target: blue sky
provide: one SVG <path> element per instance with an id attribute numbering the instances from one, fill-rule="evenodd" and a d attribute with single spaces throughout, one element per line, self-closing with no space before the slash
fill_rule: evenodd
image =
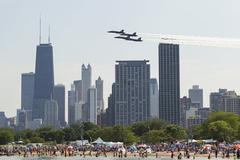
<path id="1" fill-rule="evenodd" d="M 0 86 L 0 110 L 6 111 L 7 116 L 11 116 L 15 115 L 16 109 L 20 107 L 20 99 L 21 73 L 34 71 L 36 47 L 38 43 L 39 23 L 39 17 L 42 16 L 43 30 L 43 41 L 47 42 L 48 25 L 51 24 L 51 39 L 53 44 L 54 50 L 55 83 L 63 83 L 68 91 L 73 80 L 80 79 L 80 71 L 82 63 L 91 63 L 93 72 L 93 83 L 100 75 L 104 81 L 104 88 L 105 106 L 107 106 L 107 98 L 111 90 L 111 85 L 114 80 L 114 65 L 116 60 L 149 59 L 151 66 L 151 77 L 158 78 L 158 43 L 149 42 L 135 43 L 112 39 L 113 36 L 106 33 L 107 30 L 116 29 L 118 30 L 123 28 L 130 32 L 176 34 L 194 36 L 220 37 L 227 38 L 240 38 L 240 24 L 239 20 L 240 12 L 239 8 L 240 4 L 239 0 L 168 0 L 123 0 L 119 1 L 107 0 L 22 0 L 0 0 L 0 18 L 1 22 L 0 29 L 0 77 L 1 81 Z M 239 69 L 240 49 L 206 47 L 194 46 L 180 46 L 181 67 L 181 96 L 187 95 L 187 90 L 194 84 L 199 84 L 204 90 L 204 105 L 208 106 L 209 102 L 208 97 L 210 92 L 218 90 L 218 88 L 226 88 L 240 92 L 240 76 Z"/>

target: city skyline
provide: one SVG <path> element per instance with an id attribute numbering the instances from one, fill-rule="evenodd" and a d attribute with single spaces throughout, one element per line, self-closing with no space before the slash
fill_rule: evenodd
<path id="1" fill-rule="evenodd" d="M 5 112 L 8 117 L 15 115 L 16 108 L 21 108 L 21 73 L 34 72 L 35 58 L 35 50 L 38 43 L 39 17 L 42 12 L 43 30 L 43 42 L 47 42 L 47 24 L 51 23 L 51 34 L 54 50 L 54 67 L 56 84 L 60 83 L 66 85 L 66 91 L 69 90 L 72 81 L 80 79 L 81 65 L 90 63 L 94 70 L 92 78 L 95 81 L 100 74 L 105 83 L 104 96 L 105 106 L 107 107 L 107 98 L 111 92 L 111 85 L 114 80 L 114 62 L 118 59 L 130 60 L 137 59 L 149 59 L 151 66 L 151 78 L 158 78 L 157 44 L 148 42 L 144 42 L 141 44 L 130 43 L 123 41 L 116 41 L 105 32 L 110 29 L 127 29 L 127 31 L 178 34 L 211 36 L 216 37 L 240 37 L 238 30 L 240 24 L 236 22 L 237 16 L 240 12 L 238 9 L 240 2 L 234 1 L 210 1 L 193 2 L 185 0 L 180 2 L 153 1 L 152 3 L 146 3 L 135 1 L 123 1 L 122 4 L 126 4 L 125 13 L 120 12 L 117 5 L 113 2 L 105 0 L 100 2 L 96 1 L 92 2 L 82 1 L 62 2 L 54 1 L 48 2 L 48 6 L 45 5 L 47 1 L 35 2 L 29 0 L 25 0 L 20 2 L 16 1 L 9 2 L 5 1 L 0 1 L 0 16 L 3 21 L 0 31 L 1 35 L 0 39 L 2 43 L 0 50 L 1 60 L 0 59 L 1 82 L 0 87 L 2 92 L 0 98 L 0 110 Z M 192 46 L 184 46 L 180 45 L 180 68 L 181 97 L 187 94 L 188 89 L 195 84 L 200 85 L 204 92 L 204 106 L 209 106 L 209 93 L 220 88 L 226 88 L 240 92 L 240 88 L 237 83 L 240 79 L 240 74 L 237 76 L 239 66 L 238 62 L 240 49 L 235 49 Z M 52 8 L 58 2 L 58 7 L 53 13 Z M 201 13 L 204 6 L 205 12 Z M 109 12 L 103 11 L 110 8 Z M 200 20 L 195 17 L 201 16 Z M 62 13 L 63 9 L 67 10 Z M 204 5 L 208 2 L 208 6 Z M 87 19 L 85 15 L 89 15 Z"/>

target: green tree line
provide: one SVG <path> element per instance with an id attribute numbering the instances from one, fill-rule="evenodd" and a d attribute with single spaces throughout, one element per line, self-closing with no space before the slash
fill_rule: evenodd
<path id="1" fill-rule="evenodd" d="M 5 144 L 14 141 L 22 141 L 26 143 L 42 143 L 46 142 L 61 143 L 65 143 L 77 140 L 81 140 L 81 138 L 89 140 L 91 142 L 100 137 L 105 141 L 122 142 L 129 144 L 135 142 L 151 143 L 166 142 L 172 141 L 178 139 L 185 139 L 187 131 L 183 128 L 177 125 L 169 124 L 158 119 L 151 119 L 153 120 L 144 121 L 136 123 L 132 125 L 126 126 L 118 125 L 110 127 L 103 126 L 99 126 L 89 122 L 85 122 L 73 124 L 65 128 L 61 129 L 56 129 L 48 126 L 44 126 L 38 129 L 34 130 L 27 129 L 20 131 L 15 132 L 11 129 L 7 128 L 0 128 L 0 144 Z"/>
<path id="2" fill-rule="evenodd" d="M 73 124 L 65 128 L 61 129 L 56 129 L 48 126 L 44 126 L 38 129 L 34 130 L 27 129 L 25 130 L 15 132 L 11 129 L 7 128 L 0 128 L 0 144 L 6 144 L 13 141 L 21 141 L 35 143 L 53 142 L 54 143 L 66 143 L 77 140 L 81 140 L 81 138 L 89 140 L 91 142 L 100 137 L 105 141 L 122 142 L 129 144 L 135 142 L 141 142 L 151 144 L 155 144 L 161 142 L 170 142 L 176 140 L 181 140 L 189 138 L 200 139 L 207 139 L 212 138 L 220 142 L 224 141 L 228 142 L 232 142 L 240 139 L 240 116 L 236 114 L 227 112 L 212 112 L 204 122 L 200 125 L 193 126 L 191 129 L 187 130 L 182 127 L 181 126 L 167 123 L 158 119 L 154 119 L 140 122 L 127 126 L 118 125 L 110 127 L 104 126 L 99 126 L 89 122 L 85 122 Z"/>

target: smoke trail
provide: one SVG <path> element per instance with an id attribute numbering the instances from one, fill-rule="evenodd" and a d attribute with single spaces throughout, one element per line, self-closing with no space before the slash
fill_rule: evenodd
<path id="1" fill-rule="evenodd" d="M 191 45 L 206 46 L 219 47 L 236 48 L 240 48 L 240 39 L 229 39 L 225 38 L 209 37 L 190 36 L 178 35 L 169 35 L 161 34 L 143 33 L 139 33 L 139 34 L 143 39 L 144 40 L 161 43 L 179 44 L 186 45 Z"/>

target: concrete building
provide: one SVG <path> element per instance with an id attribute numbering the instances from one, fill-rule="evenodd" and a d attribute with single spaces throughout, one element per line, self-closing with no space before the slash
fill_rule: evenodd
<path id="1" fill-rule="evenodd" d="M 173 44 L 164 44 L 160 43 L 158 48 L 159 50 L 159 118 L 163 120 L 171 123 L 178 124 L 180 123 L 180 103 L 179 105 L 180 97 L 180 75 L 179 70 L 180 72 L 179 65 L 179 45 Z"/>
<path id="2" fill-rule="evenodd" d="M 112 86 L 112 94 L 110 94 L 110 96 L 108 98 L 108 108 L 106 110 L 106 123 L 108 126 L 112 126 L 115 125 L 115 83 L 113 83 Z"/>
<path id="3" fill-rule="evenodd" d="M 46 102 L 45 100 L 44 113 L 44 119 L 43 124 L 49 126 L 56 127 L 54 128 L 59 128 L 60 126 L 60 124 L 58 120 L 58 105 L 56 101 L 54 100 L 47 100 Z"/>
<path id="4" fill-rule="evenodd" d="M 180 125 L 186 128 L 192 127 L 190 126 L 192 125 L 188 123 L 195 123 L 199 122 L 199 117 L 202 120 L 206 119 L 210 110 L 209 108 L 200 108 L 200 103 L 192 103 L 191 98 L 184 96 L 184 97 L 180 99 Z M 189 120 L 190 118 L 190 122 Z"/>
<path id="5" fill-rule="evenodd" d="M 100 113 L 104 111 L 104 106 L 103 91 L 103 81 L 100 76 L 99 76 L 97 80 L 96 79 L 95 84 L 97 91 L 97 114 L 100 115 Z"/>
<path id="6" fill-rule="evenodd" d="M 91 86 L 92 82 L 92 70 L 90 64 L 86 65 L 88 66 L 86 68 L 84 64 L 82 66 L 82 100 L 83 102 L 87 102 L 87 94 L 88 90 Z"/>
<path id="7" fill-rule="evenodd" d="M 150 86 L 150 117 L 153 118 L 159 118 L 159 97 L 158 84 L 157 79 L 153 78 L 151 79 L 150 80 L 150 84 L 149 82 Z"/>
<path id="8" fill-rule="evenodd" d="M 83 121 L 83 111 L 84 105 L 85 103 L 81 101 L 77 102 L 75 104 L 75 117 L 74 115 L 75 120 L 73 121 L 78 122 Z"/>
<path id="9" fill-rule="evenodd" d="M 27 112 L 23 110 L 18 110 L 17 115 L 17 130 L 22 130 L 26 129 L 27 123 Z"/>
<path id="10" fill-rule="evenodd" d="M 127 125 L 135 123 L 141 121 L 148 120 L 150 117 L 150 90 L 149 86 L 150 76 L 150 66 L 146 60 L 134 61 L 116 61 L 117 63 L 115 66 L 115 87 L 113 95 L 114 95 L 114 111 L 114 115 L 115 121 L 114 119 L 115 124 L 123 125 Z"/>
<path id="11" fill-rule="evenodd" d="M 193 88 L 188 90 L 189 96 L 190 100 L 191 98 L 192 103 L 194 103 L 199 104 L 202 109 L 203 105 L 203 89 L 201 89 L 200 90 L 199 85 L 194 85 L 191 87 Z"/>
<path id="12" fill-rule="evenodd" d="M 75 80 L 73 84 L 74 84 L 75 88 L 76 98 L 76 102 L 78 102 L 82 101 L 82 80 Z"/>
<path id="13" fill-rule="evenodd" d="M 87 96 L 88 98 L 86 106 L 87 106 L 87 121 L 91 122 L 95 124 L 97 124 L 97 92 L 96 88 L 92 87 L 88 89 L 88 96 Z"/>
<path id="14" fill-rule="evenodd" d="M 61 84 L 57 84 L 59 85 L 55 85 L 53 91 L 53 99 L 57 102 L 58 106 L 58 119 L 60 123 L 60 124 L 62 127 L 66 126 L 65 115 L 65 86 Z"/>
<path id="15" fill-rule="evenodd" d="M 73 85 L 71 85 L 71 89 L 72 90 L 68 91 L 68 124 L 72 124 L 75 123 L 75 107 L 76 99 L 75 86 Z"/>
<path id="16" fill-rule="evenodd" d="M 39 104 L 40 102 L 41 104 L 43 100 L 48 101 L 46 100 L 51 100 L 53 96 L 54 78 L 54 74 L 53 55 L 53 49 L 51 43 L 47 43 L 49 44 L 40 44 L 37 46 L 36 59 L 35 69 L 34 86 L 33 106 L 32 117 L 34 119 L 43 119 L 44 115 L 44 105 Z"/>
<path id="17" fill-rule="evenodd" d="M 220 110 L 226 112 L 233 112 L 239 115 L 240 115 L 240 96 L 237 95 L 235 91 L 229 91 L 225 94 L 227 95 L 222 96 L 220 100 Z"/>
<path id="18" fill-rule="evenodd" d="M 30 72 L 31 73 L 23 73 L 21 76 L 21 110 L 24 110 L 26 112 L 27 120 L 27 121 L 31 121 L 32 119 L 32 113 L 33 103 L 34 87 L 34 73 Z"/>
<path id="19" fill-rule="evenodd" d="M 7 117 L 5 116 L 5 112 L 2 112 L 1 110 L 0 115 L 0 128 L 3 128 L 8 126 Z"/>
<path id="20" fill-rule="evenodd" d="M 43 123 L 42 120 L 43 119 L 34 119 L 33 121 L 29 121 L 27 124 L 27 127 L 25 128 L 34 130 L 41 127 Z"/>
<path id="21" fill-rule="evenodd" d="M 210 109 L 213 111 L 217 111 L 221 110 L 220 105 L 221 107 L 221 97 L 227 94 L 227 89 L 219 89 L 219 90 L 218 92 L 214 92 L 210 93 L 210 99 L 209 97 L 210 103 Z"/>

